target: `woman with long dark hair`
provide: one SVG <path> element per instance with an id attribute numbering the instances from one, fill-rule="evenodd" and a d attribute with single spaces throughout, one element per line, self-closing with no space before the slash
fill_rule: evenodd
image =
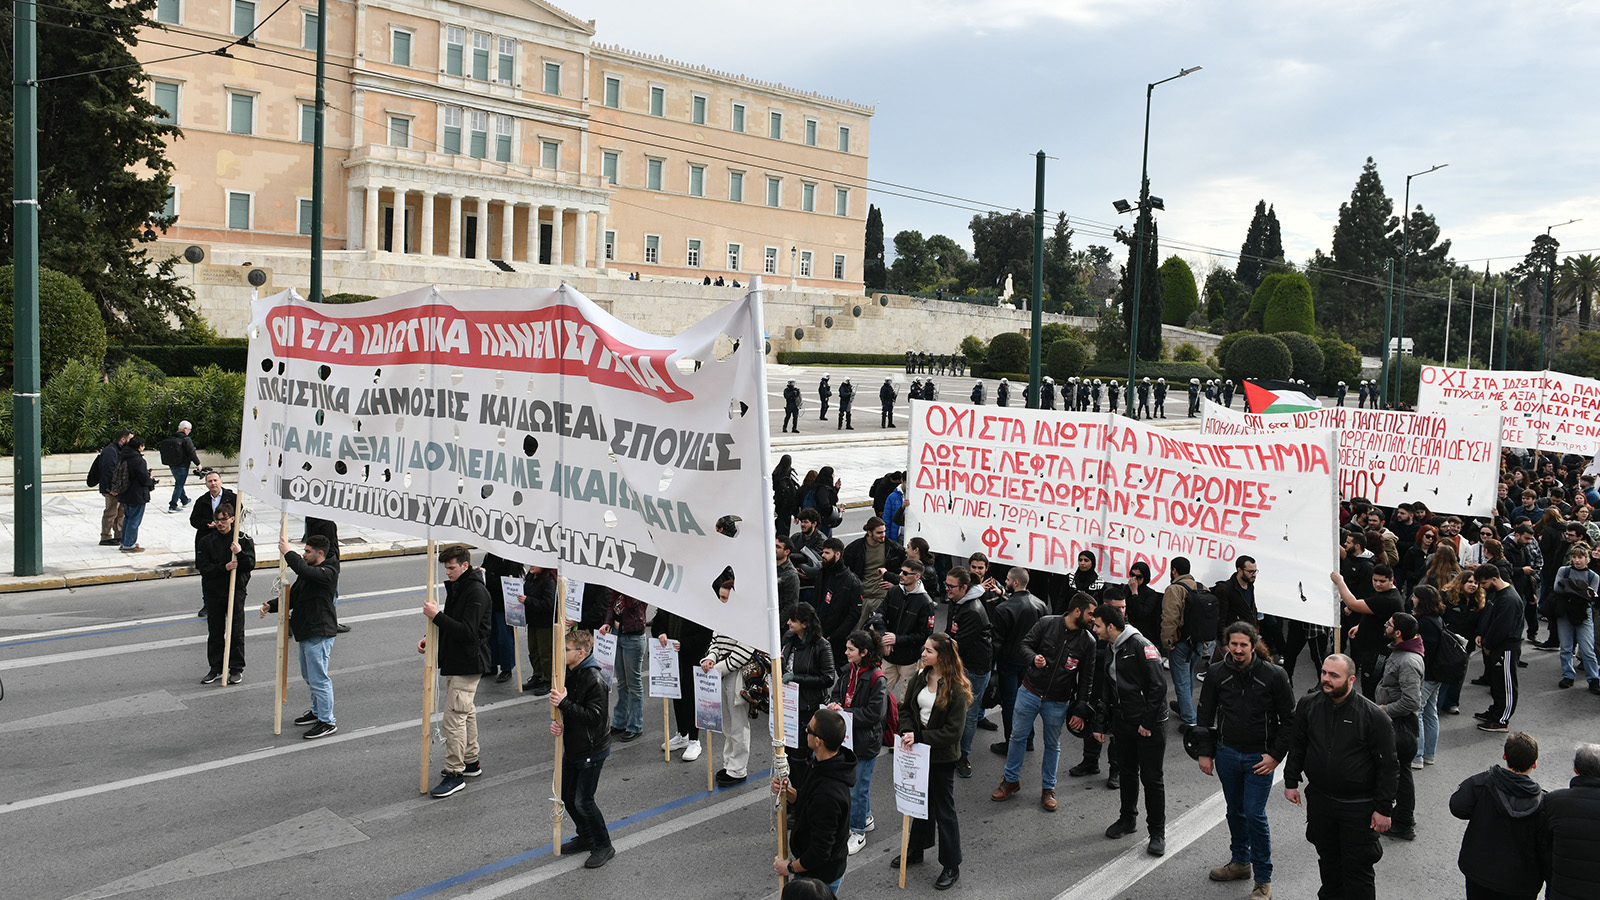
<path id="1" fill-rule="evenodd" d="M 1478 634 L 1480 621 L 1486 604 L 1486 591 L 1476 578 L 1475 569 L 1464 569 L 1442 593 L 1444 610 L 1442 618 L 1446 628 L 1466 639 L 1470 648 Z M 1458 716 L 1462 684 L 1443 685 L 1438 702 L 1441 711 Z M 1504 559 L 1499 542 L 1492 539 L 1484 539 L 1486 553 L 1497 554 Z"/>
<path id="2" fill-rule="evenodd" d="M 831 645 L 823 631 L 818 615 L 810 602 L 799 602 L 788 619 L 788 629 L 782 644 L 782 672 L 786 690 L 798 689 L 798 704 L 801 733 L 796 736 L 798 747 L 787 751 L 796 766 L 790 781 L 799 787 L 809 770 L 810 753 L 805 738 L 805 728 L 813 713 L 824 705 L 836 674 Z M 774 698 L 774 715 L 781 714 L 778 699 Z"/>
<path id="3" fill-rule="evenodd" d="M 1423 525 L 1416 530 L 1413 543 L 1403 552 L 1397 576 L 1397 580 L 1402 591 L 1407 591 L 1411 587 L 1422 583 L 1432 557 L 1439 544 L 1439 533 L 1432 525 Z"/>
<path id="4" fill-rule="evenodd" d="M 852 717 L 852 747 L 856 756 L 856 781 L 851 793 L 848 851 L 852 856 L 866 844 L 866 833 L 874 824 L 871 813 L 870 788 L 878 755 L 883 743 L 883 726 L 889 694 L 888 679 L 882 668 L 883 658 L 881 635 L 874 631 L 860 630 L 850 633 L 844 651 L 849 665 L 834 686 L 828 708 Z"/>
<path id="5" fill-rule="evenodd" d="M 837 507 L 840 482 L 836 477 L 832 466 L 824 466 L 819 471 L 813 490 L 814 507 L 820 516 L 820 527 L 828 537 L 832 537 L 832 530 L 835 525 L 833 520 Z"/>
<path id="6" fill-rule="evenodd" d="M 939 860 L 943 868 L 935 883 L 936 889 L 947 889 L 959 879 L 962 857 L 959 827 L 954 798 L 954 781 L 956 766 L 961 757 L 960 740 L 965 727 L 967 709 L 974 700 L 955 641 L 947 634 L 939 631 L 926 639 L 921 657 L 922 669 L 912 678 L 900 707 L 906 713 L 900 720 L 900 747 L 909 750 L 916 742 L 930 746 L 929 797 L 929 819 L 913 819 L 905 864 L 921 864 L 925 850 L 933 846 L 937 835 Z M 890 864 L 897 869 L 902 861 L 897 855 Z"/>
<path id="7" fill-rule="evenodd" d="M 1446 685 L 1436 670 L 1435 662 L 1446 627 L 1443 617 L 1446 608 L 1442 593 L 1432 585 L 1423 584 L 1414 589 L 1412 596 L 1413 604 L 1424 649 L 1424 677 L 1420 718 L 1420 735 L 1414 760 L 1400 760 L 1401 765 L 1410 764 L 1414 770 L 1433 764 L 1438 744 L 1440 703 Z"/>
<path id="8" fill-rule="evenodd" d="M 793 471 L 791 454 L 783 454 L 772 473 L 772 479 L 774 496 L 775 534 L 779 536 L 788 536 L 793 517 L 799 510 L 800 486 Z"/>

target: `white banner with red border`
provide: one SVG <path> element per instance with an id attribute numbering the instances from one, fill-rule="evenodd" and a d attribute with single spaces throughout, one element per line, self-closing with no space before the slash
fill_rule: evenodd
<path id="1" fill-rule="evenodd" d="M 1418 404 L 1420 411 L 1452 414 L 1485 412 L 1502 416 L 1502 445 L 1592 456 L 1600 445 L 1600 381 L 1555 371 L 1514 371 L 1472 370 L 1430 365 L 1421 367 Z"/>

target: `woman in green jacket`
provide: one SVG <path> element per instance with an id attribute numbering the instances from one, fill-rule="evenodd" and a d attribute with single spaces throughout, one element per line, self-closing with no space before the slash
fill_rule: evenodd
<path id="1" fill-rule="evenodd" d="M 929 799 L 930 819 L 913 819 L 906 864 L 922 863 L 924 850 L 934 845 L 937 832 L 942 871 L 935 883 L 936 889 L 945 890 L 958 880 L 961 857 L 960 837 L 954 798 L 955 769 L 960 758 L 960 742 L 969 706 L 974 700 L 955 642 L 949 635 L 939 631 L 926 639 L 920 659 L 923 668 L 912 678 L 900 707 L 901 748 L 908 749 L 917 742 L 930 746 Z M 901 860 L 897 855 L 891 864 L 898 869 Z"/>

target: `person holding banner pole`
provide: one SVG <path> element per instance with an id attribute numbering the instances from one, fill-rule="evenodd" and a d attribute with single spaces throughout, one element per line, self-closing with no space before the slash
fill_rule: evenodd
<path id="1" fill-rule="evenodd" d="M 908 713 L 900 721 L 900 747 L 909 751 L 916 743 L 928 744 L 930 761 L 928 783 L 929 819 L 912 819 L 908 847 L 903 856 L 905 865 L 922 864 L 925 851 L 938 840 L 938 859 L 943 869 L 935 882 L 935 889 L 948 889 L 959 879 L 962 852 L 954 792 L 954 778 L 969 707 L 977 701 L 957 645 L 950 635 L 941 632 L 931 635 L 923 645 L 920 670 L 911 680 L 899 707 Z M 902 866 L 902 855 L 895 855 L 890 865 L 898 870 Z"/>
<path id="2" fill-rule="evenodd" d="M 215 514 L 213 528 L 200 534 L 197 544 L 196 568 L 200 571 L 208 624 L 208 673 L 201 683 L 210 684 L 220 680 L 227 664 L 227 684 L 240 684 L 245 665 L 243 611 L 249 580 L 256 561 L 254 544 L 250 536 L 235 532 L 235 512 L 232 504 L 223 504 Z"/>
<path id="3" fill-rule="evenodd" d="M 856 783 L 856 759 L 854 753 L 844 745 L 844 721 L 837 711 L 820 709 L 807 722 L 807 743 L 813 759 L 811 775 L 798 788 L 788 780 L 775 778 L 772 786 L 773 794 L 782 796 L 790 806 L 795 823 L 789 849 L 795 858 L 782 853 L 774 858 L 773 872 L 781 878 L 802 873 L 823 882 L 836 892 L 844 876 L 848 861 L 847 842 L 852 791 Z"/>
<path id="4" fill-rule="evenodd" d="M 598 662 L 593 657 L 593 637 L 588 631 L 574 630 L 566 633 L 564 641 L 566 684 L 551 687 L 549 701 L 560 717 L 551 721 L 551 733 L 562 738 L 561 777 L 561 798 L 577 832 L 574 838 L 561 844 L 560 853 L 565 855 L 588 850 L 590 855 L 583 865 L 589 869 L 601 868 L 616 855 L 604 817 L 594 801 L 602 769 L 610 749 L 607 715 L 609 692 Z"/>
<path id="5" fill-rule="evenodd" d="M 295 720 L 297 726 L 312 726 L 302 736 L 310 741 L 337 733 L 332 683 L 328 670 L 337 624 L 334 608 L 334 598 L 337 592 L 339 565 L 337 561 L 328 559 L 329 548 L 325 536 L 314 535 L 307 539 L 301 553 L 294 552 L 285 536 L 280 535 L 279 550 L 285 563 L 297 576 L 288 592 L 289 626 L 299 647 L 301 672 L 311 696 L 311 709 Z M 277 610 L 279 601 L 275 598 L 262 605 L 260 612 L 261 617 Z"/>
<path id="6" fill-rule="evenodd" d="M 434 625 L 438 648 L 438 671 L 446 677 L 446 703 L 441 728 L 446 748 L 445 768 L 440 783 L 429 793 L 436 798 L 448 797 L 464 788 L 465 778 L 481 776 L 475 702 L 475 694 L 484 672 L 494 669 L 488 641 L 491 628 L 490 595 L 481 569 L 473 569 L 467 548 L 454 544 L 437 553 L 446 577 L 444 607 L 440 607 L 430 596 L 423 604 L 423 612 Z M 427 653 L 427 638 L 418 643 L 418 653 Z"/>

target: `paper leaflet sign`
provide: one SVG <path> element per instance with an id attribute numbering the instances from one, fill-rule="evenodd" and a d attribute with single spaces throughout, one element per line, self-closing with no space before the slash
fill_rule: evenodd
<path id="1" fill-rule="evenodd" d="M 774 652 L 764 589 L 741 590 L 745 603 L 720 604 L 707 585 L 732 563 L 743 585 L 771 584 L 773 563 L 760 523 L 771 518 L 771 493 L 760 455 L 766 428 L 754 413 L 765 385 L 755 293 L 726 307 L 672 338 L 631 329 L 567 285 L 552 289 L 446 292 L 431 288 L 353 305 L 311 304 L 287 292 L 254 303 L 240 464 L 240 488 L 277 509 L 479 548 L 522 563 L 559 569 L 570 581 L 601 584 L 716 628 L 754 647 Z M 712 524 L 726 514 L 752 524 L 734 537 L 719 535 Z"/>
<path id="2" fill-rule="evenodd" d="M 1421 500 L 1432 510 L 1475 516 L 1494 515 L 1501 434 L 1497 415 L 1441 415 L 1329 407 L 1312 411 L 1261 415 L 1238 412 L 1202 399 L 1202 433 L 1214 435 L 1286 434 L 1312 428 L 1335 428 L 1339 439 L 1339 484 L 1342 500 L 1361 496 L 1383 507 Z"/>
<path id="3" fill-rule="evenodd" d="M 1328 575 L 1337 565 L 1336 527 L 1338 452 L 1332 430 L 1302 432 L 1286 436 L 1191 436 L 1145 425 L 1113 415 L 912 403 L 906 534 L 926 538 L 935 550 L 963 557 L 980 550 L 996 562 L 1063 573 L 1074 570 L 1079 550 L 1095 553 L 1100 574 L 1108 580 L 1124 580 L 1132 563 L 1146 561 L 1157 584 L 1169 580 L 1169 559 L 1180 555 L 1190 559 L 1196 578 L 1209 584 L 1233 575 L 1238 556 L 1251 555 L 1259 564 L 1257 603 L 1261 612 L 1324 625 L 1336 624 L 1338 605 L 1329 588 Z"/>
<path id="4" fill-rule="evenodd" d="M 1488 412 L 1502 415 L 1502 444 L 1507 447 L 1520 447 L 1591 456 L 1600 444 L 1600 381 L 1553 371 L 1510 371 L 1472 370 L 1435 366 L 1422 366 L 1417 404 L 1423 412 L 1454 413 Z"/>

